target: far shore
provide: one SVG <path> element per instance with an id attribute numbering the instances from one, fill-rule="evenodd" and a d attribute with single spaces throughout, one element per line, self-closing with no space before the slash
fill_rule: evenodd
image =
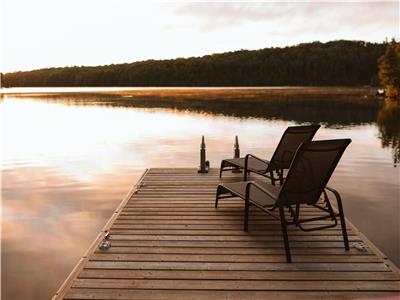
<path id="1" fill-rule="evenodd" d="M 325 95 L 332 100 L 332 97 L 343 98 L 351 97 L 349 98 L 367 99 L 376 98 L 377 87 L 306 87 L 281 86 L 277 87 L 56 87 L 4 88 L 0 89 L 0 94 L 5 95 L 49 94 L 99 94 L 126 97 L 153 97 L 160 98 L 181 97 L 186 100 L 193 99 L 199 99 L 210 100 L 214 99 L 239 100 L 245 99 L 249 100 L 280 97 L 308 97 L 313 98 L 317 97 L 323 99 Z"/>

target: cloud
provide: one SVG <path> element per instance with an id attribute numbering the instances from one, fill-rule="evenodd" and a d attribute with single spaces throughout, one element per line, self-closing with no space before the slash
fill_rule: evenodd
<path id="1" fill-rule="evenodd" d="M 188 15 L 196 18 L 203 23 L 204 28 L 212 28 L 214 23 L 220 25 L 215 29 L 227 27 L 234 25 L 240 25 L 246 22 L 253 22 L 278 19 L 283 17 L 287 18 L 293 8 L 287 4 L 283 3 L 279 5 L 274 5 L 270 3 L 246 3 L 248 4 L 240 3 L 191 3 L 177 8 L 177 13 L 181 15 Z"/>
<path id="2" fill-rule="evenodd" d="M 231 29 L 248 24 L 259 24 L 260 28 L 264 28 L 272 32 L 283 32 L 287 34 L 296 33 L 302 30 L 309 31 L 316 33 L 329 33 L 340 30 L 353 30 L 363 32 L 366 27 L 370 30 L 378 29 L 381 31 L 385 31 L 389 34 L 397 34 L 396 29 L 399 23 L 399 2 L 330 2 L 326 1 L 324 2 L 307 2 L 255 3 L 192 3 L 181 6 L 177 8 L 176 13 L 181 16 L 189 16 L 195 19 L 194 25 L 200 30 L 207 31 L 213 31 Z"/>

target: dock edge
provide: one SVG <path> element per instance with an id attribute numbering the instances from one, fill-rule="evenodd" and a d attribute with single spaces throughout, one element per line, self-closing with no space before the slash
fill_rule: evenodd
<path id="1" fill-rule="evenodd" d="M 89 256 L 93 253 L 97 246 L 104 238 L 111 226 L 133 194 L 135 194 L 141 185 L 143 179 L 149 170 L 150 169 L 146 169 L 139 178 L 137 182 L 130 190 L 124 198 L 120 203 L 110 218 L 106 223 L 95 239 L 91 244 L 84 254 L 79 260 L 78 262 L 52 298 L 52 300 L 59 300 L 63 298 L 82 269 L 88 260 Z"/>

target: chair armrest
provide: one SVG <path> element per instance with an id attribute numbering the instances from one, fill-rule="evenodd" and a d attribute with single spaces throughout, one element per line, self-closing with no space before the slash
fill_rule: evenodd
<path id="1" fill-rule="evenodd" d="M 331 187 L 327 186 L 325 186 L 325 189 L 329 191 L 334 194 L 336 198 L 340 198 L 340 195 L 338 191 Z"/>
<path id="2" fill-rule="evenodd" d="M 246 159 L 248 159 L 250 157 L 254 158 L 258 160 L 267 164 L 271 163 L 269 161 L 258 157 L 252 154 L 247 154 L 245 158 Z"/>
<path id="3" fill-rule="evenodd" d="M 262 159 L 252 154 L 247 154 L 245 157 L 245 166 L 244 168 L 246 173 L 248 169 L 248 161 L 250 157 L 251 157 L 261 162 L 267 164 L 265 165 L 269 165 L 270 162 L 267 160 Z"/>
<path id="4" fill-rule="evenodd" d="M 339 207 L 342 208 L 342 200 L 340 195 L 338 191 L 331 187 L 327 186 L 326 185 L 325 190 L 329 191 L 334 194 L 335 197 Z"/>
<path id="5" fill-rule="evenodd" d="M 265 194 L 270 198 L 276 202 L 278 201 L 278 198 L 276 197 L 267 190 L 265 189 L 261 186 L 255 182 L 251 181 L 249 181 L 246 185 L 246 194 L 245 192 L 246 200 L 250 200 L 250 190 L 252 186 L 257 189 L 264 193 Z"/>

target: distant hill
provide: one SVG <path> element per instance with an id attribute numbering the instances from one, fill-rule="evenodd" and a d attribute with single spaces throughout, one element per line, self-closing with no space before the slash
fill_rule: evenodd
<path id="1" fill-rule="evenodd" d="M 297 86 L 345 86 L 378 85 L 378 75 L 377 60 L 384 52 L 386 43 L 371 43 L 360 41 L 352 41 L 340 40 L 325 43 L 317 42 L 300 44 L 295 46 L 280 48 L 267 48 L 259 50 L 243 50 L 218 54 L 208 55 L 201 57 L 181 58 L 166 60 L 151 60 L 122 64 L 92 67 L 72 67 L 52 68 L 21 72 L 7 73 L 2 76 L 2 87 L 89 86 L 280 86 L 284 85 Z"/>

